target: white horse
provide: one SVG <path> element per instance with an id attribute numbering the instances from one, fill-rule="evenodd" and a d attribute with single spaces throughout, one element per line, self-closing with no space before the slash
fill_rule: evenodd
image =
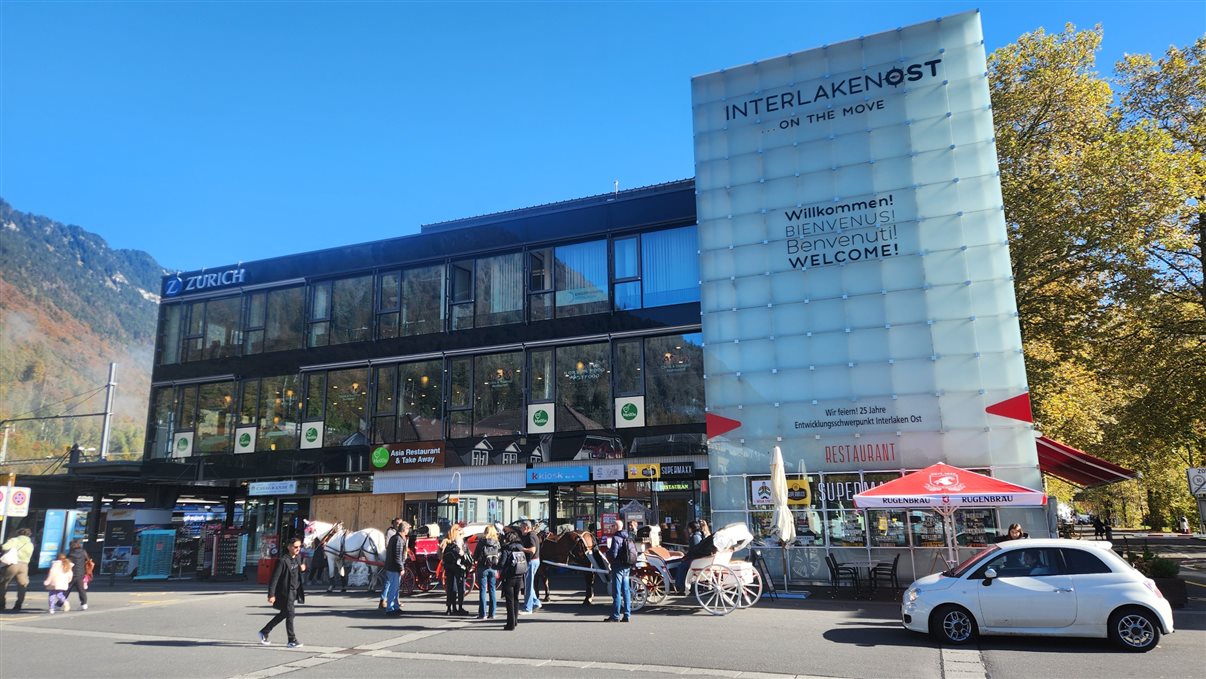
<path id="1" fill-rule="evenodd" d="M 369 568 L 369 591 L 374 592 L 376 582 L 380 580 L 384 565 L 385 537 L 380 530 L 373 528 L 350 532 L 343 528 L 342 523 L 330 523 L 319 521 L 305 521 L 303 544 L 306 548 L 312 548 L 316 542 L 325 542 L 325 556 L 327 560 L 329 582 L 327 591 L 332 592 L 334 581 L 329 578 L 335 577 L 342 568 L 350 568 L 354 562 L 364 562 Z M 346 580 L 344 578 L 342 591 L 346 591 Z"/>

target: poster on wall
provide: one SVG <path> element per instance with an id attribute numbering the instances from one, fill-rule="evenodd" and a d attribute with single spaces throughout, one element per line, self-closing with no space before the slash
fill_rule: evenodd
<path id="1" fill-rule="evenodd" d="M 987 413 L 986 408 L 1028 392 L 999 179 L 980 13 L 974 11 L 695 77 L 692 90 L 706 391 L 709 414 L 736 424 L 709 442 L 709 452 L 728 473 L 766 473 L 771 448 L 780 444 L 789 473 L 917 468 L 942 460 L 956 465 L 1013 467 L 1031 486 L 1039 483 L 1032 427 L 1026 422 Z"/>

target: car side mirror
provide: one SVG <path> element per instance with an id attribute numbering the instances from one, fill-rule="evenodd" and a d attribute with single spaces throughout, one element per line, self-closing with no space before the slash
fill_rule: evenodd
<path id="1" fill-rule="evenodd" d="M 998 576 L 997 571 L 993 568 L 989 568 L 985 571 L 984 575 L 983 586 L 990 586 L 993 580 Z"/>

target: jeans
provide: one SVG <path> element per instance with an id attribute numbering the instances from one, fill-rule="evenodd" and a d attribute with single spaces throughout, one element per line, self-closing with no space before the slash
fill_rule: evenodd
<path id="1" fill-rule="evenodd" d="M 496 594 L 495 590 L 497 570 L 486 568 L 477 570 L 477 574 L 479 589 L 479 604 L 478 617 L 485 617 L 494 618 L 496 611 Z"/>
<path id="2" fill-rule="evenodd" d="M 527 612 L 531 612 L 542 607 L 536 592 L 535 579 L 540 563 L 539 559 L 529 560 L 528 569 L 524 576 L 524 580 L 526 595 L 523 610 Z"/>
<path id="3" fill-rule="evenodd" d="M 385 610 L 389 612 L 400 609 L 399 598 L 401 572 L 385 571 L 385 582 L 382 594 L 382 600 L 386 603 Z"/>
<path id="4" fill-rule="evenodd" d="M 613 600 L 613 606 L 612 619 L 630 618 L 631 613 L 631 584 L 629 579 L 630 573 L 630 567 L 612 569 L 610 588 Z"/>

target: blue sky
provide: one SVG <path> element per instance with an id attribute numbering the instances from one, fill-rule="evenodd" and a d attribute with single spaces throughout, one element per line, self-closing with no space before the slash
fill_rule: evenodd
<path id="1" fill-rule="evenodd" d="M 10 2 L 0 2 L 0 195 L 15 207 L 100 233 L 113 247 L 145 250 L 169 269 L 191 270 L 414 233 L 423 224 L 609 192 L 617 179 L 622 189 L 693 177 L 689 82 L 692 76 L 976 8 L 975 4 L 946 2 L 642 3 Z M 1186 46 L 1206 30 L 1206 11 L 1200 2 L 1098 2 L 984 2 L 980 6 L 989 51 L 1039 27 L 1058 32 L 1067 23 L 1105 28 L 1098 69 L 1106 74 L 1124 53 L 1162 53 L 1171 44 Z"/>

